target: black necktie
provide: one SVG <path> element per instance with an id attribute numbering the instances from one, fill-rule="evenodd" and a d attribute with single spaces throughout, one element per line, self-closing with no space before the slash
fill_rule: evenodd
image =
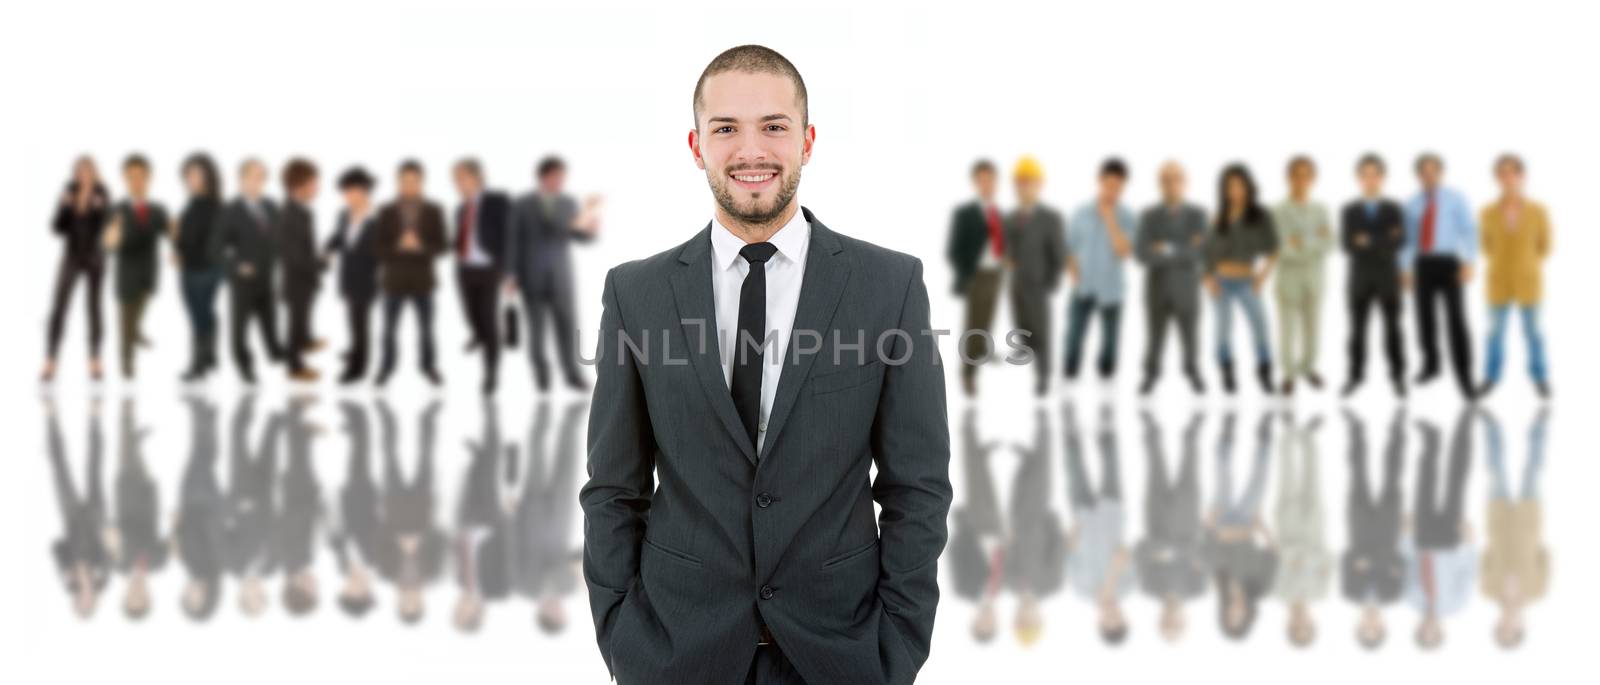
<path id="1" fill-rule="evenodd" d="M 761 399 L 762 369 L 765 335 L 766 282 L 764 265 L 777 251 L 776 246 L 766 242 L 745 245 L 739 253 L 750 265 L 742 285 L 738 318 L 738 334 L 735 340 L 731 389 L 733 399 L 753 447 L 758 446 L 757 438 Z"/>

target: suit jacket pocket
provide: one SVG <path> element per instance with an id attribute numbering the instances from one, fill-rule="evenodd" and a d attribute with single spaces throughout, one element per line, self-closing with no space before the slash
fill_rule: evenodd
<path id="1" fill-rule="evenodd" d="M 814 394 L 821 394 L 839 391 L 854 387 L 875 376 L 878 368 L 881 364 L 881 360 L 872 360 L 864 364 L 815 376 L 812 380 L 812 389 Z"/>
<path id="2" fill-rule="evenodd" d="M 697 568 L 703 567 L 703 563 L 701 559 L 693 555 L 666 547 L 646 537 L 643 542 L 646 547 L 650 548 L 675 561 Z"/>
<path id="3" fill-rule="evenodd" d="M 827 569 L 856 560 L 876 550 L 880 541 L 876 538 L 868 544 L 834 556 L 824 561 L 822 568 Z"/>

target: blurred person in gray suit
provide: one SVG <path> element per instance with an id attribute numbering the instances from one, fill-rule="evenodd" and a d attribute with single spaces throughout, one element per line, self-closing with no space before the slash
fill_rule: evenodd
<path id="1" fill-rule="evenodd" d="M 589 386 L 579 372 L 576 346 L 577 322 L 574 275 L 570 252 L 570 243 L 591 241 L 599 230 L 600 200 L 594 196 L 587 198 L 581 207 L 576 199 L 564 192 L 567 167 L 561 157 L 549 156 L 540 161 L 536 169 L 536 189 L 516 200 L 512 208 L 508 242 L 509 270 L 508 291 L 520 288 L 524 313 L 529 333 L 528 348 L 536 382 L 541 392 L 549 388 L 549 368 L 545 357 L 544 336 L 547 315 L 554 332 L 558 364 L 568 387 L 583 390 Z"/>
<path id="2" fill-rule="evenodd" d="M 190 455 L 181 480 L 177 515 L 173 528 L 175 555 L 188 576 L 181 598 L 181 604 L 186 615 L 196 622 L 207 620 L 214 614 L 220 601 L 222 578 L 227 565 L 228 519 L 230 512 L 215 470 L 220 451 L 218 432 L 219 412 L 215 403 L 207 398 L 192 395 L 186 399 L 191 421 Z"/>
<path id="3" fill-rule="evenodd" d="M 1147 410 L 1142 412 L 1147 481 L 1144 504 L 1145 535 L 1134 548 L 1136 571 L 1142 592 L 1161 604 L 1160 633 L 1171 644 L 1180 640 L 1186 628 L 1184 603 L 1205 594 L 1208 567 L 1202 551 L 1203 534 L 1198 473 L 1199 435 L 1204 423 L 1204 414 L 1195 412 L 1184 431 L 1182 460 L 1175 479 L 1169 473 L 1164 455 L 1162 431 L 1155 414 Z"/>
<path id="4" fill-rule="evenodd" d="M 372 586 L 382 561 L 381 550 L 382 522 L 380 508 L 380 492 L 371 472 L 371 443 L 370 424 L 365 406 L 349 400 L 340 403 L 344 429 L 348 436 L 349 452 L 346 463 L 346 479 L 340 491 L 338 507 L 330 507 L 329 542 L 344 580 L 338 596 L 339 607 L 348 615 L 359 618 L 365 615 L 374 605 Z"/>
<path id="5" fill-rule="evenodd" d="M 307 615 L 315 609 L 318 599 L 318 588 L 313 568 L 315 543 L 319 530 L 325 523 L 325 509 L 318 477 L 313 467 L 312 441 L 321 431 L 321 427 L 311 421 L 306 413 L 314 401 L 310 396 L 291 397 L 285 416 L 285 431 L 288 459 L 278 487 L 278 509 L 275 516 L 271 550 L 276 568 L 281 570 L 283 577 L 282 601 L 285 609 L 293 616 Z"/>
<path id="6" fill-rule="evenodd" d="M 1050 300 L 1068 266 L 1067 225 L 1060 212 L 1040 201 L 1044 177 L 1042 167 L 1033 157 L 1023 157 L 1012 171 L 1019 204 L 1005 219 L 1006 264 L 1010 270 L 1011 284 L 1010 291 L 1016 328 L 1024 337 L 1020 346 L 1031 350 L 1036 394 L 1042 396 L 1048 391 L 1051 353 L 1051 331 Z"/>
<path id="7" fill-rule="evenodd" d="M 455 626 L 465 634 L 480 630 L 485 617 L 487 603 L 504 599 L 510 595 L 512 570 L 511 546 L 513 535 L 511 514 L 515 507 L 514 490 L 504 485 L 505 466 L 510 466 L 500 434 L 498 404 L 486 397 L 480 412 L 483 422 L 479 439 L 467 440 L 468 462 L 457 504 L 456 528 L 452 551 L 459 594 L 454 617 Z"/>
<path id="8" fill-rule="evenodd" d="M 236 406 L 232 424 L 228 491 L 226 496 L 227 522 L 225 545 L 226 569 L 238 578 L 240 607 L 247 616 L 259 616 L 265 609 L 267 601 L 264 582 L 273 569 L 275 558 L 269 547 L 275 516 L 279 444 L 285 418 L 278 412 L 271 414 L 257 449 L 252 453 L 248 445 L 254 418 L 255 393 L 247 391 Z"/>
<path id="9" fill-rule="evenodd" d="M 1203 250 L 1207 230 L 1204 210 L 1184 199 L 1186 177 L 1183 168 L 1176 161 L 1167 161 L 1159 171 L 1162 201 L 1146 209 L 1140 216 L 1135 248 L 1136 257 L 1146 270 L 1144 293 L 1146 316 L 1146 349 L 1140 393 L 1147 395 L 1153 390 L 1160 376 L 1161 361 L 1169 324 L 1176 324 L 1182 359 L 1182 370 L 1195 394 L 1203 394 L 1205 387 L 1200 375 L 1197 352 Z"/>
<path id="10" fill-rule="evenodd" d="M 447 541 L 435 518 L 436 501 L 433 460 L 440 402 L 434 399 L 423 409 L 421 419 L 413 424 L 418 430 L 419 447 L 416 466 L 408 480 L 403 473 L 397 450 L 398 431 L 394 414 L 386 401 L 380 399 L 378 403 L 384 454 L 381 538 L 379 547 L 380 571 L 383 577 L 397 586 L 397 613 L 404 623 L 414 625 L 421 621 L 424 611 L 424 592 L 444 571 Z"/>
<path id="11" fill-rule="evenodd" d="M 764 46 L 739 46 L 717 56 L 702 73 L 694 99 L 695 126 L 686 140 L 695 166 L 704 171 L 715 204 L 695 235 L 671 250 L 615 267 L 606 276 L 588 439 L 588 481 L 579 494 L 586 521 L 584 570 L 600 654 L 619 683 L 910 683 L 928 656 L 938 595 L 937 573 L 951 497 L 945 387 L 920 260 L 833 231 L 795 199 L 803 166 L 815 150 L 804 82 L 791 62 Z M 631 345 L 650 337 L 648 351 Z"/>
<path id="12" fill-rule="evenodd" d="M 1042 407 L 1035 412 L 1035 434 L 1032 444 L 1013 446 L 1022 460 L 1015 474 L 1010 499 L 1005 575 L 1006 586 L 1017 594 L 1019 603 L 1014 627 L 1019 642 L 1026 647 L 1034 645 L 1043 634 L 1044 616 L 1039 604 L 1043 599 L 1058 592 L 1064 584 L 1068 552 L 1066 534 L 1051 501 L 1052 484 L 1048 420 Z"/>
<path id="13" fill-rule="evenodd" d="M 1387 633 L 1382 610 L 1401 599 L 1405 581 L 1405 562 L 1401 555 L 1402 507 L 1401 479 L 1405 457 L 1406 414 L 1403 409 L 1396 410 L 1389 429 L 1383 457 L 1382 482 L 1375 498 L 1370 480 L 1365 427 L 1358 414 L 1347 409 L 1345 415 L 1348 431 L 1349 476 L 1350 480 L 1347 514 L 1348 548 L 1340 560 L 1341 592 L 1346 600 L 1359 606 L 1361 615 L 1356 630 L 1357 643 L 1369 650 L 1377 649 L 1384 641 Z"/>

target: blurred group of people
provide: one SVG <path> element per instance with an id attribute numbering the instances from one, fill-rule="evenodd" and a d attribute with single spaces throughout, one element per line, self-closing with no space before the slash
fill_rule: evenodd
<path id="1" fill-rule="evenodd" d="M 1132 623 L 1122 604 L 1137 591 L 1158 607 L 1158 631 L 1168 643 L 1180 642 L 1188 624 L 1186 606 L 1212 590 L 1216 597 L 1218 629 L 1230 639 L 1243 640 L 1252 632 L 1262 599 L 1273 598 L 1287 607 L 1286 637 L 1295 647 L 1311 646 L 1318 632 L 1315 608 L 1337 581 L 1341 596 L 1360 609 L 1354 639 L 1365 648 L 1376 649 L 1387 639 L 1386 608 L 1403 602 L 1418 614 L 1414 638 L 1421 649 L 1437 649 L 1444 641 L 1446 621 L 1465 607 L 1475 588 L 1500 607 L 1493 638 L 1505 649 L 1519 646 L 1526 634 L 1526 608 L 1544 596 L 1552 569 L 1543 538 L 1539 490 L 1549 409 L 1540 410 L 1529 431 L 1523 471 L 1518 483 L 1509 478 L 1501 427 L 1494 415 L 1481 408 L 1463 408 L 1448 436 L 1435 423 L 1396 412 L 1389 425 L 1380 463 L 1372 465 L 1364 421 L 1354 411 L 1343 414 L 1348 434 L 1347 545 L 1340 555 L 1329 545 L 1318 448 L 1322 419 L 1265 411 L 1255 423 L 1246 480 L 1240 488 L 1233 464 L 1241 426 L 1233 410 L 1225 413 L 1215 439 L 1215 472 L 1209 504 L 1199 484 L 1204 413 L 1195 413 L 1182 431 L 1180 464 L 1169 468 L 1162 428 L 1155 414 L 1143 411 L 1141 436 L 1146 459 L 1142 538 L 1129 542 L 1118 433 L 1111 406 L 1103 407 L 1093 432 L 1079 428 L 1072 403 L 1066 403 L 1059 422 L 1066 476 L 1066 519 L 1054 500 L 1050 420 L 1044 408 L 1036 411 L 1034 441 L 1017 445 L 1009 502 L 1001 502 L 995 479 L 1011 461 L 995 455 L 1001 446 L 985 437 L 975 408 L 963 415 L 958 448 L 966 490 L 952 511 L 947 573 L 954 595 L 975 605 L 970 632 L 979 643 L 991 642 L 1002 630 L 998 599 L 1007 592 L 1015 596 L 1014 636 L 1025 647 L 1039 641 L 1046 621 L 1042 601 L 1066 588 L 1092 607 L 1098 633 L 1111 646 L 1128 640 Z M 1481 543 L 1466 515 L 1466 489 L 1472 467 L 1474 432 L 1482 427 L 1490 478 L 1486 540 Z M 1414 490 L 1407 501 L 1402 486 L 1411 434 L 1422 442 Z M 1099 455 L 1096 479 L 1091 478 L 1086 463 L 1086 441 Z M 1279 470 L 1275 504 L 1268 510 L 1268 482 L 1272 468 Z"/>
<path id="2" fill-rule="evenodd" d="M 256 401 L 253 392 L 242 396 L 233 410 L 226 460 L 226 487 L 217 470 L 224 453 L 219 435 L 220 412 L 214 402 L 198 392 L 185 399 L 192 424 L 189 456 L 174 498 L 166 501 L 142 449 L 148 434 L 131 399 L 122 400 L 114 483 L 109 501 L 100 482 L 105 441 L 98 398 L 90 406 L 83 480 L 74 477 L 53 399 L 45 404 L 50 463 L 64 528 L 52 549 L 56 569 L 78 615 L 89 618 L 115 575 L 123 576 L 123 611 L 130 620 L 143 619 L 155 608 L 151 579 L 173 560 L 186 577 L 176 603 L 191 621 L 205 621 L 216 614 L 229 577 L 242 614 L 257 617 L 268 607 L 272 576 L 281 578 L 281 605 L 292 616 L 310 615 L 328 591 L 344 613 L 360 619 L 377 605 L 380 583 L 390 583 L 397 616 L 408 625 L 423 620 L 426 590 L 453 567 L 458 594 L 451 621 L 465 633 L 480 629 L 491 605 L 517 596 L 534 603 L 536 624 L 548 634 L 568 625 L 563 600 L 577 588 L 578 547 L 571 539 L 580 460 L 579 429 L 587 403 L 577 399 L 559 407 L 538 403 L 524 444 L 501 438 L 497 405 L 484 401 L 481 434 L 467 440 L 468 457 L 453 528 L 442 522 L 433 461 L 441 406 L 437 400 L 423 408 L 415 424 L 418 453 L 403 467 L 396 414 L 382 399 L 376 407 L 381 455 L 373 455 L 372 410 L 357 401 L 342 401 L 338 407 L 348 445 L 344 482 L 337 491 L 321 486 L 313 454 L 317 438 L 325 432 L 309 415 L 313 399 L 296 397 L 267 417 L 265 428 L 255 437 Z M 317 549 L 323 545 L 332 556 L 339 584 L 324 591 L 317 569 Z"/>
<path id="3" fill-rule="evenodd" d="M 162 241 L 167 241 L 193 334 L 192 350 L 184 381 L 198 381 L 219 368 L 217 293 L 227 283 L 230 338 L 235 371 L 246 384 L 256 383 L 257 369 L 250 339 L 254 328 L 268 359 L 285 365 L 290 379 L 308 383 L 320 378 L 306 357 L 326 347 L 326 340 L 314 332 L 312 313 L 324 273 L 337 261 L 336 288 L 346 307 L 349 336 L 339 383 L 358 383 L 368 375 L 372 310 L 381 304 L 383 326 L 376 384 L 384 386 L 396 368 L 400 317 L 408 309 L 417 316 L 420 372 L 434 386 L 443 383 L 436 358 L 433 328 L 436 259 L 452 255 L 462 307 L 471 334 L 468 349 L 482 355 L 482 392 L 494 393 L 502 344 L 515 344 L 517 325 L 514 314 L 501 315 L 501 296 L 520 295 L 536 384 L 543 391 L 552 383 L 544 342 L 546 328 L 553 329 L 559 373 L 570 388 L 587 387 L 578 367 L 571 243 L 592 240 L 599 228 L 600 200 L 596 195 L 580 201 L 565 191 L 566 163 L 553 155 L 535 166 L 535 189 L 517 198 L 489 187 L 480 161 L 464 157 L 451 167 L 460 202 L 451 216 L 423 194 L 424 168 L 417 160 L 404 160 L 395 171 L 396 194 L 386 205 L 374 206 L 377 179 L 360 165 L 342 172 L 333 185 L 344 201 L 329 239 L 319 239 L 313 204 L 322 185 L 320 169 L 309 159 L 293 158 L 282 166 L 282 202 L 268 197 L 269 169 L 261 159 L 247 158 L 238 165 L 238 196 L 225 202 L 218 167 L 209 155 L 197 152 L 182 163 L 179 172 L 189 198 L 179 213 L 171 213 L 149 193 L 153 163 L 141 154 L 129 155 L 121 165 L 126 197 L 114 200 L 90 157 L 79 158 L 57 204 L 52 228 L 64 243 L 52 298 L 43 381 L 55 378 L 68 309 L 78 282 L 84 282 L 91 378 L 101 379 L 102 280 L 112 268 L 119 314 L 118 347 L 123 377 L 134 378 L 138 350 L 151 344 L 141 324 L 157 286 Z"/>
<path id="4" fill-rule="evenodd" d="M 1351 323 L 1343 396 L 1353 396 L 1365 380 L 1368 324 L 1375 309 L 1381 315 L 1383 348 L 1394 393 L 1406 396 L 1408 366 L 1400 315 L 1405 294 L 1413 296 L 1421 369 L 1410 383 L 1427 384 L 1442 372 L 1441 336 L 1447 341 L 1450 367 L 1462 396 L 1472 401 L 1487 395 L 1501 379 L 1508 317 L 1516 312 L 1524 331 L 1530 375 L 1541 398 L 1551 393 L 1540 318 L 1544 261 L 1551 251 L 1551 221 L 1544 206 L 1525 195 L 1526 163 L 1513 153 L 1499 156 L 1492 167 L 1501 195 L 1474 214 L 1464 194 L 1444 184 L 1445 162 L 1427 152 L 1414 160 L 1419 189 L 1402 203 L 1383 194 L 1388 164 L 1374 153 L 1358 158 L 1354 171 L 1362 191 L 1335 216 L 1312 195 L 1318 167 L 1309 156 L 1294 156 L 1287 165 L 1288 196 L 1272 206 L 1263 205 L 1249 167 L 1235 162 L 1221 170 L 1212 214 L 1185 198 L 1187 172 L 1177 161 L 1167 161 L 1158 170 L 1161 200 L 1136 215 L 1121 199 L 1131 171 L 1121 158 L 1102 162 L 1095 196 L 1067 216 L 1042 201 L 1044 170 L 1035 158 L 1021 158 L 1012 172 L 1017 197 L 1015 208 L 1002 213 L 997 200 L 999 173 L 993 162 L 979 160 L 970 171 L 977 198 L 955 209 L 946 253 L 955 273 L 954 292 L 966 301 L 966 320 L 960 342 L 965 392 L 976 394 L 978 369 L 994 354 L 991 329 L 1000 292 L 1009 291 L 1015 325 L 1006 359 L 1033 365 L 1039 396 L 1050 390 L 1052 345 L 1051 298 L 1065 275 L 1073 287 L 1066 306 L 1064 374 L 1070 383 L 1081 373 L 1086 336 L 1098 321 L 1100 345 L 1093 362 L 1096 374 L 1107 380 L 1117 371 L 1126 290 L 1124 263 L 1137 260 L 1144 268 L 1143 305 L 1146 332 L 1141 393 L 1151 393 L 1159 381 L 1167 331 L 1176 328 L 1184 375 L 1195 394 L 1206 391 L 1199 361 L 1198 333 L 1203 291 L 1211 303 L 1217 372 L 1227 393 L 1236 390 L 1236 368 L 1231 325 L 1235 310 L 1242 312 L 1251 336 L 1255 377 L 1263 393 L 1289 395 L 1301 384 L 1320 390 L 1324 385 L 1318 355 L 1326 260 L 1336 249 L 1347 256 L 1344 302 Z M 1483 372 L 1475 376 L 1465 293 L 1481 254 L 1488 270 L 1486 293 L 1490 323 Z M 1274 355 L 1263 293 L 1273 281 L 1278 349 Z"/>

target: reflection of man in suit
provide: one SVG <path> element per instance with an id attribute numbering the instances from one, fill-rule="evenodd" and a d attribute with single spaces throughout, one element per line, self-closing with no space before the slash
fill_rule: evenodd
<path id="1" fill-rule="evenodd" d="M 237 406 L 233 417 L 229 477 L 226 552 L 228 570 L 239 578 L 239 598 L 241 609 L 249 616 L 259 615 L 267 605 L 263 579 L 271 572 L 273 559 L 268 547 L 274 518 L 275 488 L 279 439 L 282 429 L 282 416 L 276 413 L 271 416 L 254 456 L 248 446 L 254 414 L 254 394 L 246 394 Z"/>
<path id="2" fill-rule="evenodd" d="M 167 560 L 169 541 L 163 537 L 160 528 L 160 501 L 156 482 L 146 466 L 142 451 L 142 444 L 149 431 L 139 425 L 133 399 L 125 398 L 122 403 L 119 464 L 115 487 L 116 536 L 115 550 L 120 570 L 128 577 L 123 610 L 130 619 L 141 619 L 148 615 L 151 605 L 148 579 L 150 573 L 160 570 Z"/>
<path id="3" fill-rule="evenodd" d="M 312 463 L 312 440 L 320 429 L 308 420 L 306 413 L 312 399 L 297 397 L 291 399 L 286 418 L 288 462 L 281 476 L 278 509 L 274 523 L 271 554 L 275 557 L 274 565 L 284 574 L 283 603 L 291 615 L 305 615 L 315 609 L 318 596 L 316 579 L 312 567 L 317 529 L 322 522 L 324 510 L 320 488 Z"/>
<path id="4" fill-rule="evenodd" d="M 993 163 L 987 160 L 980 160 L 972 167 L 971 176 L 977 197 L 957 208 L 953 215 L 947 254 L 955 275 L 954 293 L 966 299 L 965 325 L 961 337 L 963 386 L 968 397 L 976 394 L 976 377 L 978 366 L 988 360 L 991 350 L 989 333 L 1003 278 L 1003 264 L 1006 257 L 1004 227 L 996 201 L 997 171 Z"/>
<path id="5" fill-rule="evenodd" d="M 1011 269 L 1011 297 L 1017 330 L 1027 333 L 1024 346 L 1032 351 L 1037 394 L 1042 396 L 1048 389 L 1051 351 L 1050 338 L 1051 325 L 1050 301 L 1068 261 L 1065 221 L 1058 211 L 1040 202 L 1043 180 L 1042 167 L 1031 157 L 1024 157 L 1017 165 L 1013 173 L 1019 204 L 1005 219 L 1005 243 L 1007 247 L 1007 263 Z"/>
<path id="6" fill-rule="evenodd" d="M 1375 499 L 1370 483 L 1365 427 L 1356 413 L 1347 410 L 1350 485 L 1347 516 L 1348 548 L 1341 560 L 1341 591 L 1345 599 L 1360 606 L 1361 614 L 1356 631 L 1357 642 L 1369 650 L 1378 648 L 1384 641 L 1386 633 L 1382 611 L 1385 606 L 1400 600 L 1405 580 L 1405 563 L 1401 555 L 1401 520 L 1402 496 L 1400 480 L 1404 465 L 1406 418 L 1403 410 L 1397 410 L 1390 424 L 1384 457 L 1381 488 Z"/>
<path id="7" fill-rule="evenodd" d="M 401 164 L 398 174 L 398 197 L 379 211 L 373 245 L 380 266 L 384 325 L 382 355 L 376 383 L 382 387 L 391 375 L 396 361 L 399 318 L 403 307 L 409 305 L 415 310 L 418 320 L 421 370 L 426 379 L 435 387 L 443 383 L 436 366 L 433 332 L 433 294 L 437 284 L 432 261 L 446 253 L 446 231 L 443 210 L 423 196 L 423 168 L 417 161 L 407 160 Z"/>
<path id="8" fill-rule="evenodd" d="M 518 199 L 513 209 L 509 234 L 509 269 L 521 290 L 529 334 L 528 347 L 537 385 L 542 390 L 548 388 L 549 374 L 544 351 L 545 318 L 547 313 L 554 328 L 558 362 L 567 384 L 576 390 L 588 387 L 577 368 L 576 343 L 577 322 L 574 300 L 573 268 L 570 256 L 570 246 L 573 241 L 586 242 L 592 240 L 599 227 L 598 198 L 589 198 L 581 208 L 576 200 L 563 192 L 566 172 L 565 162 L 554 156 L 541 160 L 536 170 L 537 188 Z"/>
<path id="9" fill-rule="evenodd" d="M 1146 534 L 1133 550 L 1141 591 L 1161 603 L 1160 631 L 1167 641 L 1174 643 L 1181 638 L 1185 628 L 1184 603 L 1205 594 L 1207 568 L 1201 553 L 1202 525 L 1197 462 L 1203 415 L 1195 412 L 1184 432 L 1182 461 L 1175 480 L 1169 477 L 1163 450 L 1161 428 L 1153 412 L 1142 413 L 1147 461 L 1147 481 L 1144 511 Z"/>
<path id="10" fill-rule="evenodd" d="M 340 492 L 339 504 L 333 511 L 336 518 L 329 526 L 329 542 L 344 580 L 338 599 L 341 608 L 352 617 L 361 617 L 373 607 L 372 575 L 378 568 L 382 558 L 380 541 L 382 533 L 378 487 L 372 478 L 370 465 L 371 443 L 368 416 L 363 405 L 346 400 L 340 406 L 344 427 L 350 445 L 345 482 Z"/>
<path id="11" fill-rule="evenodd" d="M 60 580 L 72 597 L 75 612 L 82 618 L 89 618 L 95 609 L 99 595 L 109 580 L 111 560 L 106 544 L 105 506 L 101 484 L 101 466 L 103 443 L 98 399 L 93 400 L 90 411 L 87 480 L 81 497 L 74 484 L 67 461 L 66 450 L 53 400 L 46 399 L 46 410 L 49 453 L 55 492 L 63 523 L 63 536 L 51 547 Z"/>
<path id="12" fill-rule="evenodd" d="M 240 165 L 241 195 L 224 209 L 220 218 L 219 241 L 229 277 L 230 299 L 230 333 L 237 370 L 245 384 L 255 383 L 253 360 L 246 338 L 251 321 L 259 325 L 268 357 L 274 362 L 283 360 L 284 352 L 277 329 L 276 304 L 273 297 L 278 247 L 273 228 L 277 222 L 278 207 L 262 194 L 267 178 L 267 169 L 258 159 L 250 158 Z"/>
<path id="13" fill-rule="evenodd" d="M 536 622 L 545 634 L 554 634 L 563 630 L 568 622 L 561 601 L 576 589 L 578 579 L 574 563 L 579 555 L 570 542 L 576 509 L 570 505 L 577 494 L 577 474 L 580 469 L 579 429 L 587 406 L 587 400 L 572 400 L 563 408 L 552 452 L 544 449 L 548 408 L 542 401 L 527 443 L 529 455 L 516 508 L 513 528 L 514 582 L 518 593 L 536 603 Z"/>
<path id="14" fill-rule="evenodd" d="M 946 557 L 954 593 L 978 605 L 970 628 L 974 639 L 981 643 L 991 642 L 999 630 L 995 603 L 1000 588 L 1005 558 L 1004 528 L 990 465 L 990 455 L 996 448 L 995 443 L 981 442 L 977 424 L 977 410 L 969 406 L 963 417 L 961 447 L 964 494 L 959 507 L 952 512 L 952 529 Z"/>
<path id="15" fill-rule="evenodd" d="M 433 490 L 433 454 L 440 404 L 436 399 L 424 409 L 419 423 L 419 451 L 417 467 L 408 482 L 403 476 L 396 448 L 397 430 L 394 414 L 386 402 L 380 400 L 378 406 L 383 440 L 384 462 L 382 514 L 381 574 L 398 588 L 397 610 L 402 621 L 413 625 L 421 620 L 424 608 L 423 595 L 426 585 L 437 579 L 443 567 L 446 542 L 444 534 L 435 523 L 435 494 Z"/>
<path id="16" fill-rule="evenodd" d="M 1186 177 L 1183 168 L 1174 161 L 1167 161 L 1160 170 L 1161 203 L 1147 208 L 1140 216 L 1135 242 L 1135 257 L 1147 268 L 1144 290 L 1147 338 L 1141 394 L 1148 394 L 1159 380 L 1161 361 L 1168 325 L 1175 322 L 1183 361 L 1182 370 L 1195 394 L 1204 393 L 1204 385 L 1199 374 L 1196 340 L 1200 313 L 1201 248 L 1206 234 L 1205 214 L 1201 208 L 1184 200 Z"/>
<path id="17" fill-rule="evenodd" d="M 215 404 L 206 399 L 192 396 L 186 399 L 191 419 L 191 437 L 190 454 L 180 487 L 178 512 L 174 526 L 175 554 L 189 576 L 182 597 L 182 605 L 186 614 L 195 621 L 204 621 L 215 612 L 221 593 L 221 580 L 227 561 L 228 528 L 227 519 L 230 514 L 215 469 L 219 449 L 218 430 L 218 411 Z"/>
<path id="18" fill-rule="evenodd" d="M 605 281 L 595 394 L 589 422 L 589 480 L 580 493 L 586 524 L 584 569 L 600 652 L 619 683 L 728 681 L 746 673 L 753 683 L 910 682 L 927 657 L 938 595 L 937 560 L 944 546 L 950 495 L 944 384 L 919 260 L 832 231 L 795 200 L 802 168 L 813 151 L 816 130 L 807 123 L 805 84 L 790 61 L 764 46 L 739 46 L 714 58 L 697 85 L 689 149 L 716 199 L 712 220 L 682 246 L 611 269 Z M 646 336 L 657 339 L 648 352 L 630 346 Z"/>
<path id="19" fill-rule="evenodd" d="M 487 398 L 482 409 L 483 425 L 481 439 L 466 443 L 470 457 L 458 503 L 454 550 L 458 585 L 461 592 L 455 611 L 455 624 L 462 632 L 474 632 L 482 626 L 486 602 L 504 599 L 509 595 L 512 558 L 509 548 L 511 541 L 511 512 L 516 503 L 502 483 L 503 447 L 499 430 L 498 405 Z"/>
<path id="20" fill-rule="evenodd" d="M 1043 409 L 1038 409 L 1035 416 L 1035 435 L 1032 444 L 1014 446 L 1022 461 L 1014 476 L 1009 512 L 1009 526 L 1005 570 L 1005 583 L 1020 599 L 1014 626 L 1022 646 L 1032 646 L 1043 633 L 1043 617 L 1039 602 L 1061 589 L 1066 572 L 1065 562 L 1068 552 L 1065 535 L 1056 512 L 1049 502 L 1052 489 L 1047 419 Z"/>
<path id="21" fill-rule="evenodd" d="M 304 364 L 304 354 L 320 350 L 324 342 L 313 338 L 311 318 L 315 296 L 320 287 L 321 261 L 318 257 L 313 216 L 311 207 L 317 192 L 317 169 L 308 161 L 297 158 L 289 162 L 284 171 L 286 201 L 276 226 L 283 277 L 283 294 L 288 316 L 287 355 L 290 379 L 301 381 L 315 381 L 318 377 L 317 372 Z"/>
<path id="22" fill-rule="evenodd" d="M 486 189 L 482 167 L 476 159 L 468 158 L 457 162 L 453 170 L 454 181 L 462 199 L 455 213 L 456 236 L 453 242 L 458 286 L 474 347 L 483 355 L 484 376 L 481 386 L 485 395 L 495 391 L 500 349 L 498 312 L 501 283 L 507 271 L 506 254 L 507 230 L 511 209 L 510 199 L 505 193 Z"/>
<path id="23" fill-rule="evenodd" d="M 339 295 L 344 299 L 351 337 L 350 347 L 344 354 L 345 367 L 339 378 L 341 384 L 353 383 L 365 374 L 370 350 L 370 328 L 371 308 L 378 295 L 378 265 L 374 240 L 376 223 L 371 203 L 371 193 L 376 181 L 362 167 L 354 167 L 340 176 L 338 186 L 347 206 L 339 213 L 335 231 L 324 248 L 324 262 L 338 255 L 339 265 L 337 278 Z"/>
<path id="24" fill-rule="evenodd" d="M 1417 643 L 1424 650 L 1437 649 L 1444 640 L 1443 619 L 1462 610 L 1471 597 L 1478 574 L 1478 554 L 1464 511 L 1465 489 L 1471 466 L 1471 410 L 1464 408 L 1459 414 L 1450 443 L 1450 454 L 1444 494 L 1439 493 L 1440 436 L 1438 428 L 1426 420 L 1417 421 L 1423 444 L 1410 543 L 1402 552 L 1406 560 L 1406 600 L 1423 615 L 1414 636 Z"/>

